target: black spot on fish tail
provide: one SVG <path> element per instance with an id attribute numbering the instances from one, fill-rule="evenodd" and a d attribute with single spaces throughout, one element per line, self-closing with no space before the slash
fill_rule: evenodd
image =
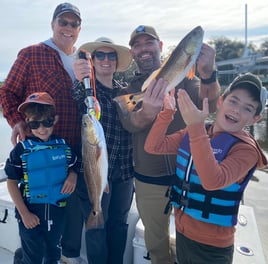
<path id="1" fill-rule="evenodd" d="M 86 224 L 86 228 L 87 230 L 91 229 L 104 228 L 104 220 L 102 211 L 91 211 L 90 215 L 89 216 Z"/>

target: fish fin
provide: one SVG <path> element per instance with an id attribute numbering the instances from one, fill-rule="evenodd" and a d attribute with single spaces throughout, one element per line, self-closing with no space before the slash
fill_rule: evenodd
<path id="1" fill-rule="evenodd" d="M 189 72 L 188 72 L 186 76 L 188 80 L 189 79 L 192 80 L 194 78 L 195 74 L 195 65 L 193 65 Z"/>
<path id="2" fill-rule="evenodd" d="M 104 222 L 103 215 L 102 211 L 98 211 L 98 212 L 92 210 L 89 216 L 86 224 L 86 228 L 87 230 L 91 229 L 104 228 Z"/>
<path id="3" fill-rule="evenodd" d="M 109 185 L 108 182 L 105 188 L 104 187 L 104 192 L 107 193 L 109 193 Z"/>
<path id="4" fill-rule="evenodd" d="M 153 72 L 152 73 L 145 81 L 142 86 L 141 91 L 145 91 L 149 85 L 152 80 L 156 78 L 161 68 L 158 69 Z"/>
<path id="5" fill-rule="evenodd" d="M 102 148 L 99 146 L 97 146 L 96 153 L 96 158 L 98 161 L 101 156 L 102 152 Z"/>

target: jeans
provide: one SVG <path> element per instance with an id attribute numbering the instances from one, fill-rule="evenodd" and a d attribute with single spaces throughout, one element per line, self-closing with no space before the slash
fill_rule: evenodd
<path id="1" fill-rule="evenodd" d="M 109 181 L 109 193 L 103 193 L 102 202 L 101 200 L 103 214 L 105 223 L 104 228 L 93 229 L 87 230 L 85 235 L 88 264 L 123 264 L 123 258 L 127 237 L 128 226 L 127 221 L 129 211 L 131 206 L 133 195 L 133 178 L 123 181 L 118 179 L 115 181 Z M 85 221 L 87 220 L 92 207 L 88 199 L 81 199 L 80 201 Z M 120 173 L 119 167 L 112 173 Z"/>
<path id="2" fill-rule="evenodd" d="M 206 245 L 201 243 L 199 243 L 186 237 L 182 234 L 176 231 L 176 246 L 177 258 L 179 263 L 188 264 L 232 264 L 233 260 L 233 256 L 234 246 L 232 245 L 228 247 L 224 248 L 215 247 L 210 245 Z"/>
<path id="3" fill-rule="evenodd" d="M 34 204 L 36 205 L 30 205 L 30 211 L 38 216 L 40 220 L 40 224 L 34 228 L 30 229 L 26 229 L 21 219 L 18 219 L 19 228 L 19 232 L 21 240 L 22 250 L 22 257 L 21 264 L 57 264 L 61 256 L 60 240 L 62 233 L 63 229 L 65 208 L 61 208 L 51 205 L 44 204 L 46 205 Z"/>
<path id="4" fill-rule="evenodd" d="M 62 254 L 66 257 L 71 258 L 80 257 L 81 241 L 83 226 L 83 216 L 81 210 L 81 208 L 77 205 L 79 204 L 79 200 L 78 196 L 76 192 L 75 192 L 69 197 L 68 197 L 66 209 L 65 224 L 63 233 L 61 241 L 62 250 Z"/>

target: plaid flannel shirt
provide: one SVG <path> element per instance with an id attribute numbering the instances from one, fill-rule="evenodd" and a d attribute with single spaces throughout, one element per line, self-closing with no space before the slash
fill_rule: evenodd
<path id="1" fill-rule="evenodd" d="M 101 108 L 101 116 L 100 121 L 103 127 L 106 140 L 108 155 L 108 177 L 111 178 L 113 167 L 119 165 L 121 170 L 121 175 L 117 179 L 125 180 L 133 177 L 133 166 L 132 149 L 132 145 L 131 134 L 125 130 L 122 126 L 117 112 L 115 103 L 112 98 L 116 97 L 121 89 L 120 84 L 115 81 L 113 81 L 114 88 L 112 89 L 106 87 L 96 80 L 96 96 Z M 84 102 L 86 96 L 85 93 L 85 89 L 83 84 L 77 81 L 73 85 L 73 96 L 77 103 L 80 109 L 80 115 L 86 113 L 86 106 Z"/>
<path id="2" fill-rule="evenodd" d="M 18 106 L 25 100 L 27 96 L 34 92 L 40 91 L 44 91 L 49 93 L 55 101 L 56 105 L 56 111 L 59 116 L 59 121 L 55 126 L 54 133 L 59 136 L 65 139 L 68 144 L 77 152 L 79 152 L 81 138 L 80 133 L 80 122 L 79 113 L 77 109 L 76 104 L 72 97 L 72 81 L 64 67 L 59 55 L 57 51 L 42 43 L 30 46 L 21 50 L 8 75 L 0 91 L 0 98 L 4 116 L 12 128 L 17 123 L 25 119 L 24 118 L 23 114 L 17 111 Z"/>

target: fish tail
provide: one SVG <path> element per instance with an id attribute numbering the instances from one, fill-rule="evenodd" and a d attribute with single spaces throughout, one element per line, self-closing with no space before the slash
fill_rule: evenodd
<path id="1" fill-rule="evenodd" d="M 92 210 L 92 211 L 89 216 L 86 224 L 86 228 L 89 229 L 104 228 L 104 222 L 103 215 L 102 211 L 98 211 L 98 212 Z"/>

